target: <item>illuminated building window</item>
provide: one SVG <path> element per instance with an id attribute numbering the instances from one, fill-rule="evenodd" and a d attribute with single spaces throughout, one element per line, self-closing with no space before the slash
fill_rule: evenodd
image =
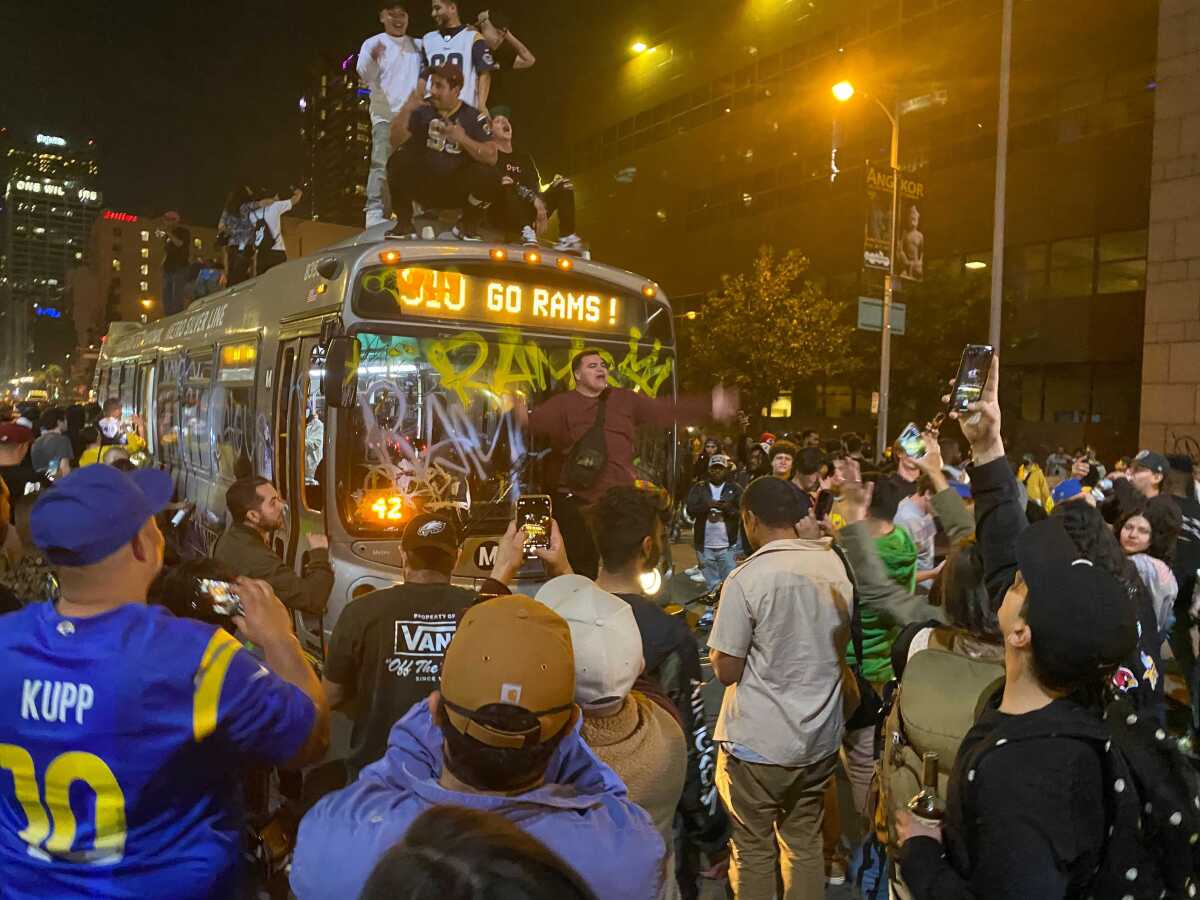
<path id="1" fill-rule="evenodd" d="M 120 260 L 115 258 L 111 260 L 111 266 L 113 271 L 120 272 L 121 268 Z"/>
<path id="2" fill-rule="evenodd" d="M 148 248 L 141 248 L 140 253 L 141 258 L 148 259 L 150 255 L 150 252 Z"/>
<path id="3" fill-rule="evenodd" d="M 140 233 L 140 237 L 143 242 L 149 242 L 149 230 L 142 230 Z"/>
<path id="4" fill-rule="evenodd" d="M 193 245 L 196 250 L 202 249 L 203 244 L 201 238 L 193 238 Z"/>
<path id="5" fill-rule="evenodd" d="M 142 291 L 148 291 L 149 287 L 148 282 L 142 280 L 139 284 L 139 289 Z"/>
<path id="6" fill-rule="evenodd" d="M 141 265 L 139 270 L 141 275 L 148 276 L 148 266 L 144 264 Z"/>
<path id="7" fill-rule="evenodd" d="M 792 414 L 792 402 L 791 391 L 782 393 L 769 407 L 763 409 L 763 415 L 772 418 L 790 418 Z"/>

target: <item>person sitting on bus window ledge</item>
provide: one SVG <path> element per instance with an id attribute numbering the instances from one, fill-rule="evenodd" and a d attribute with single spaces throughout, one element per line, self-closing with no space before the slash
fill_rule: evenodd
<path id="1" fill-rule="evenodd" d="M 430 68 L 430 96 L 427 102 L 419 88 L 414 91 L 391 122 L 392 145 L 397 148 L 388 162 L 388 181 L 396 224 L 387 234 L 388 238 L 415 239 L 412 220 L 414 200 L 429 208 L 461 208 L 463 212 L 453 234 L 463 240 L 478 240 L 477 227 L 490 201 L 496 197 L 499 187 L 493 167 L 498 159 L 487 116 L 459 99 L 464 77 L 459 66 L 448 63 Z"/>
<path id="2" fill-rule="evenodd" d="M 265 478 L 255 476 L 239 479 L 226 492 L 226 504 L 232 523 L 217 541 L 211 554 L 244 576 L 265 580 L 289 609 L 313 615 L 323 615 L 335 580 L 328 556 L 328 538 L 322 533 L 309 533 L 306 537 L 309 549 L 304 562 L 303 576 L 299 575 L 272 551 L 269 545 L 271 534 L 285 525 L 285 506 L 274 486 Z"/>
<path id="3" fill-rule="evenodd" d="M 118 445 L 123 447 L 131 454 L 144 450 L 146 445 L 143 435 L 144 426 L 139 416 L 130 416 L 129 427 L 125 426 L 122 417 L 122 401 L 116 397 L 110 397 L 104 404 L 102 417 L 96 425 L 101 433 L 102 446 Z"/>
<path id="4" fill-rule="evenodd" d="M 554 247 L 559 250 L 579 250 L 584 243 L 575 232 L 575 200 L 573 186 L 569 180 L 558 177 L 543 191 L 538 170 L 531 154 L 513 150 L 512 112 L 508 107 L 498 106 L 492 110 L 491 128 L 498 151 L 497 170 L 502 188 L 500 199 L 488 212 L 493 223 L 507 231 L 520 231 L 523 243 L 534 245 L 539 244 L 539 235 L 546 230 L 549 217 L 557 212 L 559 216 L 561 237 Z"/>
<path id="5" fill-rule="evenodd" d="M 265 667 L 225 631 L 213 625 L 175 617 L 146 603 L 149 588 L 162 567 L 164 541 L 154 515 L 168 505 L 174 490 L 170 474 L 154 469 L 127 474 L 96 464 L 71 473 L 39 499 L 30 516 L 33 541 L 56 568 L 62 596 L 5 616 L 0 639 L 0 693 L 16 700 L 0 705 L 0 745 L 16 780 L 5 778 L 0 789 L 0 864 L 6 897 L 232 897 L 240 893 L 242 819 L 239 782 L 248 763 L 305 766 L 322 758 L 329 741 L 329 712 L 318 680 L 292 633 L 286 611 L 266 584 L 242 578 L 234 584 L 245 613 L 233 620 L 242 635 L 264 651 Z M 57 803 L 55 793 L 84 789 L 90 800 Z M 27 819 L 30 825 L 20 833 L 13 823 Z"/>
<path id="6" fill-rule="evenodd" d="M 710 418 L 725 422 L 737 412 L 737 393 L 717 385 L 710 397 L 675 398 L 669 394 L 653 398 L 639 392 L 609 385 L 609 355 L 597 348 L 584 348 L 574 355 L 571 366 L 575 389 L 558 393 L 529 412 L 521 396 L 512 396 L 513 413 L 519 425 L 528 425 L 532 439 L 551 446 L 550 466 L 554 516 L 562 532 L 573 571 L 594 579 L 600 567 L 596 547 L 585 516 L 588 508 L 614 486 L 632 486 L 638 477 L 633 465 L 635 432 L 639 425 L 667 427 L 676 421 L 697 422 Z M 602 470 L 587 485 L 561 478 L 561 470 L 572 450 L 597 421 L 602 396 L 606 397 L 604 427 L 605 462 Z"/>

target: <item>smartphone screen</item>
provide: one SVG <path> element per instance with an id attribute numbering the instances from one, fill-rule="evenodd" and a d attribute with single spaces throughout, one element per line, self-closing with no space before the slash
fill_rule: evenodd
<path id="1" fill-rule="evenodd" d="M 240 599 L 229 582 L 213 579 L 197 578 L 199 591 L 210 598 L 213 610 L 221 615 L 230 616 L 240 614 Z"/>
<path id="2" fill-rule="evenodd" d="M 525 529 L 526 534 L 525 549 L 527 557 L 534 557 L 533 547 L 549 548 L 550 542 L 552 507 L 550 495 L 526 495 L 517 500 L 517 527 Z"/>
<path id="3" fill-rule="evenodd" d="M 969 344 L 963 351 L 959 369 L 951 395 L 948 411 L 957 412 L 965 412 L 969 404 L 979 400 L 988 377 L 993 354 L 993 346 Z"/>
<path id="4" fill-rule="evenodd" d="M 927 451 L 922 434 L 915 424 L 910 422 L 898 437 L 896 442 L 908 457 L 915 459 L 920 459 L 924 457 Z"/>

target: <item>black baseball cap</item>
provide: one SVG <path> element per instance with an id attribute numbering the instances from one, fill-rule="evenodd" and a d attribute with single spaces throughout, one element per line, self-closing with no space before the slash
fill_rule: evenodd
<path id="1" fill-rule="evenodd" d="M 1081 555 L 1059 519 L 1051 518 L 1028 527 L 1017 539 L 1018 566 L 1028 589 L 1024 618 L 1032 630 L 1032 645 L 1039 672 L 1061 685 L 1077 684 L 1116 665 L 1133 650 L 1137 642 L 1136 602 L 1125 585 L 1109 572 Z"/>
<path id="2" fill-rule="evenodd" d="M 752 513 L 767 525 L 774 527 L 793 525 L 807 517 L 812 506 L 812 502 L 808 495 L 790 481 L 769 476 L 765 476 L 754 480 L 747 487 L 742 497 L 741 508 Z"/>
<path id="3" fill-rule="evenodd" d="M 1167 459 L 1162 454 L 1149 450 L 1141 450 L 1135 456 L 1132 462 L 1132 466 L 1147 469 L 1156 474 L 1165 475 L 1170 467 Z"/>
<path id="4" fill-rule="evenodd" d="M 456 525 L 449 517 L 441 513 L 423 513 L 414 517 L 405 527 L 401 541 L 402 549 L 407 552 L 434 549 L 453 557 L 457 556 L 460 548 L 460 540 Z"/>

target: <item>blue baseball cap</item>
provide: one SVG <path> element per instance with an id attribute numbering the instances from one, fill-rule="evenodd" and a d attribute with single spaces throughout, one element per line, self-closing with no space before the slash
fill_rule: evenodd
<path id="1" fill-rule="evenodd" d="M 967 483 L 955 482 L 950 482 L 950 486 L 963 500 L 972 499 L 973 494 L 972 493 L 971 485 Z"/>
<path id="2" fill-rule="evenodd" d="M 1078 479 L 1068 479 L 1059 483 L 1052 491 L 1052 498 L 1055 503 L 1060 503 L 1071 499 L 1082 493 L 1084 489 L 1082 482 Z"/>
<path id="3" fill-rule="evenodd" d="M 31 511 L 30 527 L 34 542 L 52 564 L 68 566 L 85 566 L 101 561 L 131 541 L 147 521 L 171 502 L 175 490 L 169 473 L 158 470 L 144 470 L 126 473 L 105 464 L 95 464 L 75 470 L 41 495 Z"/>

